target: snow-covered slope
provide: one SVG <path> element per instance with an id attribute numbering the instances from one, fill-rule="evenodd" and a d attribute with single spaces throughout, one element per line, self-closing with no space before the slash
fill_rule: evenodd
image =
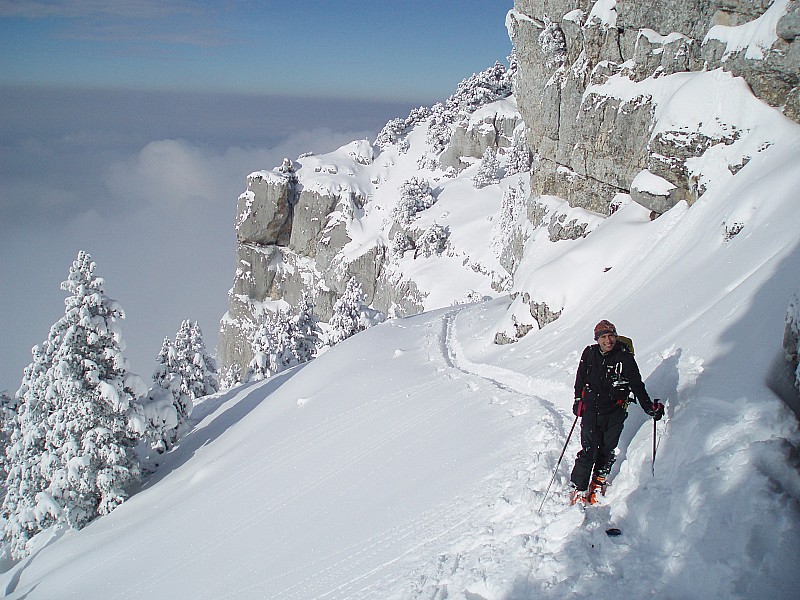
<path id="1" fill-rule="evenodd" d="M 391 320 L 343 342 L 303 367 L 208 398 L 193 411 L 193 428 L 125 504 L 80 531 L 48 531 L 37 539 L 31 555 L 2 574 L 0 587 L 10 599 L 95 598 L 465 599 L 566 598 L 795 598 L 800 587 L 800 483 L 798 451 L 797 393 L 781 348 L 786 308 L 800 285 L 797 190 L 800 185 L 800 126 L 755 98 L 741 80 L 716 70 L 653 76 L 636 82 L 616 74 L 593 86 L 592 93 L 621 102 L 649 95 L 655 110 L 653 135 L 709 142 L 679 164 L 698 189 L 692 206 L 682 200 L 655 219 L 627 194 L 601 200 L 615 209 L 607 218 L 553 196 L 529 196 L 530 175 L 517 173 L 477 190 L 472 181 L 482 165 L 474 156 L 458 174 L 427 163 L 429 125 L 411 127 L 403 141 L 374 156 L 370 142 L 355 142 L 329 154 L 298 159 L 303 190 L 342 199 L 324 235 L 339 233 L 344 243 L 328 261 L 331 273 L 344 282 L 348 265 L 378 249 L 393 252 L 380 272 L 413 282 L 411 303 L 429 313 Z M 631 406 L 608 496 L 585 513 L 565 501 L 565 483 L 579 442 L 574 434 L 547 499 L 544 494 L 572 424 L 572 382 L 580 353 L 600 318 L 608 318 L 635 341 L 637 358 L 650 394 L 667 402 L 667 416 L 654 428 L 637 406 Z M 450 227 L 443 253 L 397 252 L 391 218 L 404 182 L 421 173 L 430 180 L 437 201 L 413 220 L 414 243 L 435 224 Z M 638 192 L 664 192 L 661 181 L 641 169 L 635 179 Z M 515 110 L 509 99 L 480 110 L 506 115 Z M 557 319 L 536 320 L 532 307 L 546 307 Z M 273 170 L 257 175 L 281 186 L 286 178 Z M 567 180 L 575 174 L 563 165 L 552 168 Z M 623 536 L 609 539 L 603 531 L 613 524 Z M 500 297 L 471 305 L 458 302 L 492 295 Z M 654 438 L 658 446 L 654 474 L 651 469 Z"/>
<path id="2" fill-rule="evenodd" d="M 785 142 L 759 167 L 757 156 L 743 185 L 687 207 L 681 204 L 654 222 L 633 202 L 614 213 L 585 240 L 564 242 L 532 276 L 562 262 L 562 293 L 589 285 L 581 301 L 556 322 L 507 346 L 492 342 L 511 305 L 509 297 L 388 321 L 350 339 L 303 367 L 208 399 L 194 410 L 195 427 L 165 459 L 153 477 L 121 507 L 83 530 L 43 535 L 32 555 L 3 575 L 2 588 L 10 598 L 166 598 L 385 598 L 578 598 L 660 597 L 683 598 L 793 598 L 800 583 L 793 561 L 800 553 L 800 480 L 795 463 L 800 438 L 795 417 L 776 393 L 787 376 L 779 360 L 784 311 L 800 270 L 795 205 L 789 192 L 797 186 L 800 145 L 797 138 Z M 667 417 L 658 424 L 655 478 L 651 473 L 653 425 L 632 405 L 609 492 L 602 504 L 585 512 L 566 503 L 565 482 L 578 444 L 574 435 L 549 496 L 537 512 L 571 423 L 571 386 L 579 354 L 600 317 L 608 317 L 633 338 L 649 392 L 667 402 Z M 749 216 L 745 229 L 726 241 L 721 223 L 743 213 Z M 620 538 L 608 538 L 603 532 L 611 524 L 624 530 Z"/>

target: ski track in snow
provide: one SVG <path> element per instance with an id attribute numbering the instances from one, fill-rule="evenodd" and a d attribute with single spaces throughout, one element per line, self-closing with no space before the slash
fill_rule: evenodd
<path id="1" fill-rule="evenodd" d="M 430 346 L 429 358 L 441 375 L 441 391 L 433 390 L 428 380 L 406 389 L 409 404 L 420 394 L 436 395 L 450 400 L 431 404 L 426 411 L 408 411 L 408 418 L 385 436 L 382 442 L 365 451 L 342 457 L 341 467 L 324 475 L 329 479 L 346 470 L 368 453 L 380 453 L 380 447 L 396 439 L 402 439 L 426 421 L 445 418 L 460 407 L 462 395 L 453 392 L 454 385 L 464 388 L 465 393 L 482 395 L 507 411 L 511 419 L 534 411 L 539 414 L 536 445 L 549 450 L 538 454 L 527 439 L 510 440 L 507 444 L 518 449 L 506 466 L 472 488 L 427 512 L 424 516 L 378 532 L 351 547 L 340 548 L 333 554 L 319 556 L 311 563 L 297 568 L 297 572 L 310 570 L 315 574 L 285 587 L 274 584 L 283 579 L 291 580 L 292 570 L 270 578 L 258 578 L 248 586 L 238 586 L 225 598 L 248 597 L 263 589 L 281 589 L 281 593 L 261 596 L 266 599 L 316 599 L 407 598 L 428 597 L 432 586 L 440 591 L 447 589 L 441 572 L 453 561 L 458 564 L 464 554 L 481 547 L 492 545 L 494 527 L 515 511 L 521 494 L 532 507 L 543 492 L 531 488 L 526 463 L 552 456 L 551 449 L 563 432 L 555 423 L 563 420 L 550 403 L 542 400 L 532 409 L 530 399 L 498 378 L 472 372 L 464 363 L 456 343 L 455 320 L 463 307 L 444 314 L 440 331 L 425 342 Z M 328 435 L 346 435 L 348 430 L 357 431 L 370 425 L 362 420 L 363 410 L 355 409 L 339 414 L 302 433 L 317 443 Z M 267 471 L 256 469 L 261 476 L 297 455 L 281 454 L 281 448 L 294 449 L 296 440 L 289 437 L 273 445 L 260 460 L 269 460 L 270 466 Z M 386 562 L 370 567 L 371 557 L 387 545 L 403 547 L 403 553 Z M 268 514 L 274 506 L 293 501 L 302 493 L 311 493 L 323 480 L 318 479 L 292 497 L 280 496 L 270 498 L 264 512 Z M 417 564 L 421 555 L 432 556 L 432 566 Z M 518 489 L 512 494 L 506 492 L 509 480 L 517 480 Z M 341 583 L 343 573 L 359 573 L 359 576 Z M 212 548 L 218 540 L 210 539 L 199 552 Z M 409 590 L 409 576 L 422 588 Z M 322 514 L 309 514 L 309 527 Z M 275 539 L 275 546 L 279 548 L 282 539 Z M 456 540 L 456 548 L 447 540 Z"/>
<path id="2" fill-rule="evenodd" d="M 531 464 L 543 463 L 551 470 L 558 456 L 553 457 L 553 450 L 564 436 L 562 415 L 546 400 L 529 396 L 515 387 L 530 388 L 529 381 L 520 382 L 518 373 L 504 380 L 502 369 L 471 363 L 463 356 L 458 339 L 456 323 L 462 307 L 443 314 L 439 345 L 444 368 L 449 378 L 457 377 L 471 392 L 489 396 L 492 403 L 503 407 L 512 418 L 524 415 L 535 418 L 537 426 L 528 430 L 524 438 L 515 442 L 518 449 L 502 469 L 495 472 L 476 490 L 466 495 L 481 498 L 481 504 L 454 511 L 452 506 L 443 507 L 442 517 L 450 523 L 436 538 L 448 535 L 452 542 L 434 552 L 428 564 L 415 566 L 411 575 L 412 589 L 406 581 L 380 581 L 370 587 L 342 597 L 361 598 L 375 597 L 375 592 L 402 589 L 389 598 L 445 598 L 455 590 L 447 590 L 454 585 L 473 599 L 494 597 L 481 587 L 485 582 L 492 556 L 498 556 L 508 544 L 523 550 L 521 559 L 533 549 L 525 549 L 532 541 L 529 520 L 534 518 L 533 507 L 538 505 L 544 491 L 531 481 Z M 555 489 L 547 505 L 560 504 L 563 500 Z M 578 522 L 570 522 L 573 529 Z M 429 546 L 436 539 L 426 541 Z"/>
<path id="3" fill-rule="evenodd" d="M 416 591 L 407 596 L 409 573 L 418 581 L 427 582 L 421 591 L 426 595 L 432 586 L 446 590 L 447 583 L 441 582 L 443 565 L 463 561 L 460 557 L 476 549 L 495 546 L 493 528 L 517 509 L 521 501 L 536 507 L 544 490 L 532 489 L 527 463 L 544 461 L 551 469 L 555 462 L 552 449 L 563 434 L 560 415 L 548 401 L 527 397 L 502 380 L 499 369 L 476 374 L 460 354 L 455 322 L 463 307 L 444 313 L 440 329 L 426 339 L 433 368 L 443 374 L 433 390 L 429 379 L 404 389 L 406 398 L 393 400 L 398 408 L 417 405 L 415 397 L 432 394 L 444 400 L 428 404 L 426 409 L 401 411 L 405 417 L 367 447 L 354 446 L 348 454 L 338 457 L 336 466 L 288 493 L 280 489 L 262 500 L 262 510 L 249 521 L 241 520 L 205 539 L 177 562 L 159 572 L 153 572 L 138 586 L 107 597 L 111 599 L 150 595 L 179 570 L 214 552 L 226 539 L 239 537 L 247 527 L 266 529 L 270 517 L 276 510 L 314 492 L 341 474 L 351 470 L 369 455 L 385 456 L 384 464 L 391 461 L 393 455 L 384 449 L 394 441 L 410 439 L 395 455 L 409 451 L 414 438 L 408 435 L 426 422 L 440 420 L 460 409 L 463 394 L 453 393 L 453 385 L 464 387 L 464 393 L 488 397 L 490 403 L 503 408 L 511 418 L 536 415 L 537 429 L 529 428 L 526 439 L 535 431 L 535 439 L 508 440 L 507 444 L 516 449 L 512 460 L 486 480 L 417 518 L 374 533 L 369 538 L 316 557 L 312 561 L 276 575 L 254 574 L 248 585 L 234 584 L 220 598 L 258 597 L 266 599 L 301 599 L 418 598 Z M 233 476 L 222 479 L 208 478 L 204 483 L 204 493 L 213 496 L 225 493 L 233 497 L 246 493 L 254 477 L 268 478 L 307 455 L 326 440 L 370 429 L 370 406 L 375 407 L 383 400 L 377 395 L 372 399 L 277 440 L 245 464 L 235 465 Z M 403 547 L 403 552 L 392 560 L 373 566 L 373 555 L 389 545 Z M 306 515 L 308 527 L 325 517 L 326 506 Z M 420 556 L 433 556 L 433 575 L 429 566 L 417 564 Z M 292 534 L 271 538 L 273 547 L 280 547 Z M 307 577 L 284 586 L 299 572 L 313 572 Z M 346 573 L 359 573 L 358 577 L 341 584 Z M 199 504 L 185 516 L 199 516 Z M 516 488 L 510 494 L 508 481 L 515 481 Z M 442 540 L 457 540 L 455 549 Z M 340 495 L 359 484 L 354 480 Z M 268 594 L 271 589 L 280 589 L 280 593 Z M 393 590 L 394 596 L 387 596 L 387 590 Z M 547 450 L 537 453 L 536 446 Z M 109 556 L 108 561 L 122 559 Z"/>
<path id="4" fill-rule="evenodd" d="M 413 543 L 402 555 L 365 573 L 333 590 L 314 597 L 320 599 L 394 598 L 409 597 L 398 590 L 408 589 L 408 574 L 420 568 L 415 562 L 421 554 L 435 556 L 438 564 L 448 555 L 442 555 L 442 539 L 456 539 L 461 540 L 480 539 L 485 523 L 475 521 L 475 513 L 483 506 L 497 502 L 497 490 L 502 489 L 507 475 L 505 471 L 493 474 L 474 488 L 465 490 L 460 496 L 426 514 L 424 521 L 415 521 L 379 537 L 372 546 L 357 553 L 366 559 L 372 547 L 378 548 L 387 543 L 409 538 Z M 439 351 L 429 353 L 429 357 L 442 374 L 450 389 L 453 381 L 464 385 L 469 393 L 486 395 L 487 384 L 496 389 L 490 394 L 492 403 L 509 404 L 508 413 L 512 417 L 527 413 L 528 400 L 499 380 L 473 373 L 463 366 L 455 342 L 455 320 L 463 307 L 444 313 L 438 339 L 431 340 L 430 345 Z M 459 408 L 460 396 L 450 392 L 452 400 L 432 413 L 444 415 Z M 407 562 L 405 569 L 391 569 L 388 574 L 371 583 L 363 585 L 364 580 L 394 564 Z M 527 451 L 525 444 L 519 439 L 520 456 L 516 459 L 522 460 Z M 429 383 L 416 387 L 430 395 Z M 341 562 L 350 561 L 349 567 L 357 556 L 350 556 Z M 417 580 L 426 576 L 413 572 L 413 577 Z M 291 598 L 308 596 L 295 596 L 283 593 L 281 597 Z M 387 595 L 387 590 L 395 590 L 392 595 Z M 501 502 L 507 507 L 507 499 Z M 514 459 L 512 466 L 519 462 Z M 409 426 L 416 427 L 416 422 Z"/>
<path id="5" fill-rule="evenodd" d="M 409 578 L 412 583 L 384 581 L 365 590 L 365 595 L 356 594 L 342 597 L 361 598 L 376 597 L 375 592 L 383 590 L 383 597 L 401 600 L 460 598 L 487 600 L 534 595 L 541 598 L 581 597 L 573 591 L 582 587 L 572 576 L 578 570 L 588 585 L 619 578 L 638 569 L 647 569 L 650 560 L 657 560 L 652 548 L 637 547 L 627 535 L 613 540 L 604 535 L 611 518 L 611 506 L 601 504 L 586 510 L 568 505 L 566 485 L 574 456 L 579 448 L 579 428 L 575 430 L 541 513 L 537 512 L 571 424 L 549 401 L 528 393 L 538 384 L 555 388 L 563 387 L 557 382 L 539 381 L 492 365 L 471 363 L 463 353 L 458 339 L 457 320 L 464 307 L 445 313 L 442 318 L 441 353 L 446 367 L 455 371 L 471 391 L 486 394 L 486 387 L 492 388 L 493 402 L 503 403 L 511 417 L 527 415 L 531 425 L 512 457 L 483 484 L 477 495 L 483 500 L 465 519 L 462 509 L 453 515 L 448 508 L 442 516 L 454 523 L 442 533 L 455 534 L 448 546 L 437 550 L 426 564 L 416 566 Z M 385 596 L 385 589 L 398 590 L 398 584 L 404 591 Z M 549 573 L 550 577 L 544 580 L 536 573 Z M 614 498 L 613 489 L 609 488 L 609 502 Z M 638 555 L 647 557 L 647 561 L 637 560 Z M 510 572 L 507 565 L 516 565 L 516 569 Z M 641 590 L 647 596 L 651 590 Z"/>

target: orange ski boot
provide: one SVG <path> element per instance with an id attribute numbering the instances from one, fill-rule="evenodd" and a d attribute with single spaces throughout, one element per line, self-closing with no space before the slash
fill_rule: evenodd
<path id="1" fill-rule="evenodd" d="M 605 496 L 606 478 L 600 475 L 595 475 L 589 487 L 585 500 L 587 504 L 596 504 L 601 496 Z"/>

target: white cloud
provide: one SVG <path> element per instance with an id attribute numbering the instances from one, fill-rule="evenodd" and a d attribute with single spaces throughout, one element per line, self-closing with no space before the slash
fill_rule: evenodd
<path id="1" fill-rule="evenodd" d="M 209 149 L 181 140 L 161 140 L 150 142 L 133 157 L 117 161 L 110 166 L 104 177 L 104 182 L 112 198 L 120 200 L 129 206 L 159 205 L 168 208 L 184 209 L 190 206 L 201 208 L 217 205 L 221 202 L 234 202 L 244 188 L 246 176 L 253 171 L 275 167 L 286 157 L 294 159 L 303 152 L 314 151 L 319 153 L 331 151 L 353 140 L 374 134 L 366 132 L 334 132 L 327 127 L 295 133 L 273 148 L 252 148 L 230 147 L 223 151 Z"/>

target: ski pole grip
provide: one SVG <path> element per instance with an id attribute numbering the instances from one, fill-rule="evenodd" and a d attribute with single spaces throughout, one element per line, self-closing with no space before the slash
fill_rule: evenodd
<path id="1" fill-rule="evenodd" d="M 580 398 L 575 398 L 572 409 L 575 416 L 578 417 L 582 416 L 584 406 L 583 405 L 583 400 Z"/>

